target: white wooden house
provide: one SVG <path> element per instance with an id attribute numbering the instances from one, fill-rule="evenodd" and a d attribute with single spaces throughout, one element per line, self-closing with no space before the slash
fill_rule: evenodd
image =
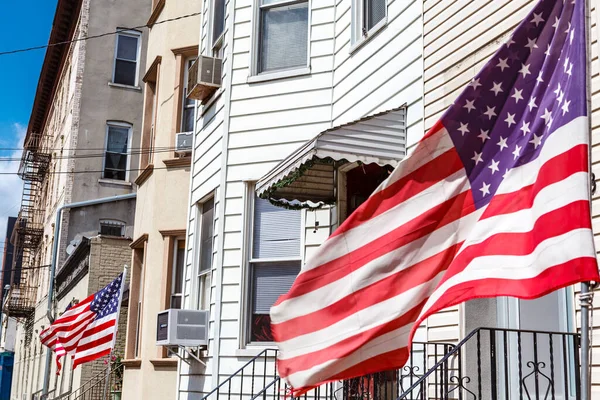
<path id="1" fill-rule="evenodd" d="M 533 0 L 491 1 L 441 0 L 203 0 L 200 54 L 223 58 L 222 85 L 206 103 L 198 106 L 191 181 L 184 308 L 210 310 L 209 343 L 203 359 L 206 366 L 191 360 L 179 364 L 178 399 L 200 399 L 224 381 L 220 395 L 235 394 L 234 398 L 251 398 L 275 377 L 272 354 L 259 358 L 251 375 L 261 379 L 239 378 L 239 369 L 267 348 L 273 348 L 268 329 L 268 309 L 275 299 L 287 290 L 301 266 L 330 233 L 364 199 L 431 126 L 534 4 Z M 477 327 L 576 331 L 576 288 L 571 288 L 532 303 L 505 299 L 476 301 L 443 311 L 429 318 L 418 332 L 418 342 L 456 343 Z M 529 372 L 512 368 L 515 339 L 504 337 L 501 343 L 508 358 L 491 363 L 507 372 L 497 381 L 482 384 L 511 386 Z M 572 366 L 557 369 L 553 385 L 564 384 L 563 399 L 573 398 Z M 593 88 L 598 91 L 598 46 L 594 41 Z M 572 353 L 570 337 L 556 357 Z M 393 390 L 378 398 L 396 398 L 401 382 Z M 482 367 L 460 355 L 467 369 Z M 546 354 L 535 360 L 554 364 L 554 358 Z M 481 347 L 488 351 L 493 332 Z M 594 383 L 600 385 L 600 378 L 594 373 Z M 281 389 L 272 385 L 270 395 Z"/>

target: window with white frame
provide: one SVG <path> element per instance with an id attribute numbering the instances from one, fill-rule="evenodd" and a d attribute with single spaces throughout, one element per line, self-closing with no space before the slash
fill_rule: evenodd
<path id="1" fill-rule="evenodd" d="M 113 73 L 113 83 L 121 84 L 131 86 L 137 86 L 139 69 L 138 67 L 140 54 L 141 34 L 136 31 L 124 31 L 126 32 L 121 32 L 117 35 Z"/>
<path id="2" fill-rule="evenodd" d="M 352 27 L 352 43 L 356 43 L 369 36 L 387 23 L 387 0 L 353 0 L 352 7 Z"/>
<path id="3" fill-rule="evenodd" d="M 183 94 L 182 106 L 181 115 L 181 132 L 193 132 L 194 128 L 194 117 L 195 103 L 194 99 L 187 98 L 188 83 L 189 69 L 192 65 L 196 59 L 196 57 L 192 57 L 185 60 L 184 77 L 183 83 L 184 87 Z"/>
<path id="4" fill-rule="evenodd" d="M 179 309 L 182 307 L 183 293 L 183 276 L 185 263 L 185 241 L 183 238 L 179 238 L 174 241 L 172 272 L 170 308 Z"/>
<path id="5" fill-rule="evenodd" d="M 223 46 L 223 39 L 225 27 L 225 15 L 226 11 L 225 6 L 226 0 L 213 0 L 212 27 L 211 46 L 213 50 L 213 57 L 222 57 L 221 50 Z"/>
<path id="6" fill-rule="evenodd" d="M 301 269 L 301 211 L 273 206 L 268 200 L 255 197 L 252 216 L 251 243 L 249 266 L 250 297 L 249 306 L 249 342 L 266 342 L 273 341 L 270 325 L 270 308 L 280 296 L 288 292 Z"/>
<path id="7" fill-rule="evenodd" d="M 130 142 L 132 126 L 130 124 L 114 122 L 110 122 L 107 124 L 106 147 L 104 160 L 103 177 L 107 179 L 121 180 L 124 181 L 128 179 L 128 167 L 129 163 L 128 152 Z"/>
<path id="8" fill-rule="evenodd" d="M 308 38 L 309 4 L 308 0 L 258 0 L 257 33 L 257 73 L 270 72 L 280 70 L 308 67 Z"/>
<path id="9" fill-rule="evenodd" d="M 213 256 L 214 198 L 212 198 L 199 205 L 198 211 L 200 216 L 197 228 L 200 234 L 198 243 L 199 253 L 197 260 L 198 266 L 197 285 L 198 289 L 197 308 L 205 310 L 209 308 L 210 300 L 210 275 L 212 270 Z"/>

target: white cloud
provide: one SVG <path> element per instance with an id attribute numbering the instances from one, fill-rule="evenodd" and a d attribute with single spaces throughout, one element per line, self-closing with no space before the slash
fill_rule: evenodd
<path id="1" fill-rule="evenodd" d="M 20 204 L 22 191 L 22 180 L 15 174 L 7 175 L 3 173 L 16 173 L 19 166 L 19 161 L 12 162 L 0 161 L 0 253 L 4 251 L 7 220 L 8 216 L 16 216 L 20 208 Z M 5 140 L 7 148 L 21 148 L 26 132 L 26 127 L 20 124 L 14 123 L 12 129 L 12 137 L 15 139 L 10 141 Z M 1 152 L 0 157 L 5 158 L 9 158 L 20 159 L 22 152 L 20 151 Z"/>

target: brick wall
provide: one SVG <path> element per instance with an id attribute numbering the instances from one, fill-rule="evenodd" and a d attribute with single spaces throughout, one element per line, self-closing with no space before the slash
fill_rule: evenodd
<path id="1" fill-rule="evenodd" d="M 90 239 L 90 260 L 88 290 L 88 295 L 95 293 L 115 279 L 117 275 L 122 272 L 125 265 L 130 266 L 131 262 L 131 250 L 129 246 L 132 240 L 126 239 L 98 236 Z M 83 364 L 81 372 L 81 385 L 88 381 L 93 377 L 106 371 L 107 367 L 106 361 L 108 357 L 104 357 L 94 362 Z M 126 332 L 127 314 L 127 307 L 122 306 L 119 317 L 117 339 L 115 345 L 115 354 L 122 356 L 124 353 Z M 130 269 L 128 268 L 126 280 L 126 288 L 129 282 Z"/>

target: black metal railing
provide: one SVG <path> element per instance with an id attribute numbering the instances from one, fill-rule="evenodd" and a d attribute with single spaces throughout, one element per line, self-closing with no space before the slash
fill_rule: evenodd
<path id="1" fill-rule="evenodd" d="M 580 342 L 579 335 L 574 333 L 549 332 L 491 328 L 480 328 L 472 332 L 453 348 L 405 391 L 399 395 L 398 400 L 456 399 L 461 400 L 561 400 L 578 399 L 580 395 L 579 391 L 580 365 L 579 360 Z"/>
<path id="2" fill-rule="evenodd" d="M 121 400 L 124 365 L 118 364 L 111 369 L 110 373 L 107 371 L 103 371 L 94 376 L 78 388 L 71 391 L 52 398 L 55 400 Z"/>
<path id="3" fill-rule="evenodd" d="M 371 374 L 343 381 L 329 383 L 322 385 L 299 397 L 301 399 L 345 400 L 372 399 L 391 400 L 395 399 L 428 371 L 428 366 L 434 365 L 437 361 L 442 359 L 454 346 L 446 343 L 430 343 L 414 342 L 409 361 L 403 368 Z M 225 399 L 229 400 L 266 399 L 281 400 L 294 398 L 289 386 L 279 377 L 275 361 L 277 354 L 277 349 L 266 349 L 229 376 L 210 392 L 204 396 L 201 400 L 210 400 Z M 441 371 L 436 376 L 442 382 L 449 379 L 450 369 Z"/>

